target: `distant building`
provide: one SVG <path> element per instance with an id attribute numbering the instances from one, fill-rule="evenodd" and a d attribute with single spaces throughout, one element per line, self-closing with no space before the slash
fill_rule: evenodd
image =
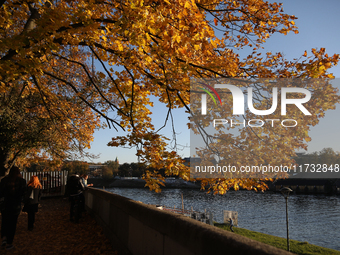
<path id="1" fill-rule="evenodd" d="M 190 166 L 190 163 L 195 164 L 193 165 L 198 164 L 202 161 L 201 160 L 200 158 L 195 158 L 187 157 L 182 160 L 185 160 L 184 165 L 189 166 Z"/>
<path id="2" fill-rule="evenodd" d="M 280 189 L 284 187 L 288 187 L 298 194 L 300 193 L 309 194 L 335 194 L 339 193 L 339 188 L 340 182 L 339 180 L 331 179 L 311 179 L 289 178 L 287 179 L 280 179 L 274 182 L 274 187 L 275 191 L 280 191 Z"/>
<path id="3" fill-rule="evenodd" d="M 102 168 L 106 165 L 89 165 L 89 175 L 95 176 L 102 177 Z"/>

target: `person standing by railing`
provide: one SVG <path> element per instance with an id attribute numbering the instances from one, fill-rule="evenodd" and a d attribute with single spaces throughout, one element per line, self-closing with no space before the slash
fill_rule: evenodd
<path id="1" fill-rule="evenodd" d="M 88 174 L 82 174 L 80 177 L 83 185 L 85 189 L 88 187 L 90 187 L 94 185 L 92 184 L 88 184 L 87 182 L 88 178 Z M 83 193 L 81 195 L 81 210 L 84 212 L 86 212 L 85 205 L 85 197 Z"/>
<path id="2" fill-rule="evenodd" d="M 13 165 L 8 175 L 1 180 L 0 185 L 0 197 L 4 197 L 4 204 L 1 210 L 2 219 L 1 228 L 2 247 L 6 247 L 7 251 L 13 248 L 13 242 L 17 224 L 18 217 L 21 211 L 21 204 L 26 191 L 26 182 L 21 176 L 19 168 Z"/>
<path id="3" fill-rule="evenodd" d="M 84 197 L 82 193 L 85 189 L 81 180 L 81 179 L 77 173 L 74 174 L 73 175 L 72 174 L 67 182 L 65 193 L 65 196 L 69 197 L 70 203 L 70 221 L 75 222 L 77 222 L 81 216 L 81 211 L 79 207 L 79 209 L 77 213 L 79 215 L 75 215 L 74 209 L 76 205 L 76 203 L 79 203 L 80 208 L 82 203 L 81 199 Z"/>
<path id="4" fill-rule="evenodd" d="M 28 230 L 31 231 L 33 230 L 35 219 L 35 213 L 38 212 L 38 206 L 41 198 L 42 192 L 42 186 L 37 176 L 32 176 L 30 180 L 27 185 L 27 191 L 26 196 L 24 201 L 25 203 L 23 210 L 25 212 L 27 212 L 28 216 Z"/>
<path id="5" fill-rule="evenodd" d="M 85 187 L 90 187 L 94 185 L 92 184 L 88 184 L 87 182 L 88 178 L 88 174 L 82 174 L 81 177 L 82 182 L 84 187 L 87 188 Z"/>

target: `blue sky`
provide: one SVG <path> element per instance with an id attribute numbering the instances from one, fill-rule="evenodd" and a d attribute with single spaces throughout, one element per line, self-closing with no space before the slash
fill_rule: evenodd
<path id="1" fill-rule="evenodd" d="M 336 0 L 282 0 L 285 13 L 299 17 L 295 22 L 299 30 L 299 34 L 290 33 L 286 36 L 282 35 L 275 35 L 270 38 L 264 46 L 266 52 L 281 52 L 289 60 L 300 57 L 306 49 L 310 56 L 312 48 L 326 48 L 327 55 L 340 54 L 340 36 L 339 32 L 340 22 L 339 12 L 340 8 L 340 1 Z M 337 109 L 326 112 L 326 116 L 320 122 L 317 126 L 312 128 L 310 134 L 312 140 L 309 144 L 308 152 L 320 151 L 322 148 L 331 147 L 336 151 L 340 151 L 339 121 L 340 113 L 340 105 L 338 104 Z M 93 160 L 93 162 L 104 162 L 108 160 L 113 160 L 117 157 L 121 163 L 137 162 L 137 158 L 134 154 L 136 153 L 135 149 L 128 149 L 106 146 L 113 136 L 124 135 L 123 131 L 118 133 L 113 129 L 106 129 L 94 132 L 95 137 L 89 152 L 99 155 L 98 159 Z M 189 147 L 190 143 L 190 133 L 186 124 L 188 120 L 184 110 L 174 110 L 175 124 L 177 134 L 177 143 L 187 146 L 177 152 L 184 157 L 188 157 L 190 153 Z M 164 121 L 166 108 L 159 103 L 155 102 L 155 106 L 153 110 L 152 120 L 157 129 L 163 125 Z M 170 124 L 160 132 L 170 138 L 172 137 L 172 130 Z M 340 77 L 340 64 L 330 70 L 336 78 Z M 335 81 L 338 88 L 340 89 L 340 78 Z"/>

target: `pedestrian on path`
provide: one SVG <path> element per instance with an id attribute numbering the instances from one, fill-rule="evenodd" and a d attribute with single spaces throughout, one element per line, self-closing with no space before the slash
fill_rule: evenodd
<path id="1" fill-rule="evenodd" d="M 81 180 L 81 179 L 77 173 L 71 175 L 67 182 L 66 186 L 65 195 L 69 197 L 70 205 L 70 221 L 77 223 L 81 217 L 82 212 L 81 208 L 82 202 L 83 204 L 82 200 L 84 197 L 83 192 L 85 189 Z"/>
<path id="2" fill-rule="evenodd" d="M 83 174 L 79 177 L 81 177 L 81 180 L 83 185 L 85 189 L 88 187 L 90 187 L 94 185 L 92 184 L 88 184 L 87 182 L 88 178 L 88 174 Z M 83 212 L 86 212 L 85 205 L 85 197 L 83 192 L 81 195 L 81 208 Z"/>
<path id="3" fill-rule="evenodd" d="M 40 202 L 42 191 L 42 186 L 37 176 L 32 176 L 30 180 L 27 185 L 27 190 L 25 198 L 25 204 L 23 210 L 25 212 L 27 212 L 28 216 L 28 231 L 32 231 L 34 227 L 35 217 L 35 213 L 39 212 L 38 211 L 38 206 Z"/>
<path id="4" fill-rule="evenodd" d="M 22 177 L 20 173 L 20 169 L 14 165 L 10 171 L 8 175 L 3 178 L 0 183 L 0 197 L 4 197 L 4 205 L 1 211 L 2 218 L 1 227 L 1 234 L 2 242 L 1 246 L 9 250 L 13 248 L 13 242 L 17 224 L 18 217 L 21 211 L 21 204 L 26 191 L 26 181 Z"/>

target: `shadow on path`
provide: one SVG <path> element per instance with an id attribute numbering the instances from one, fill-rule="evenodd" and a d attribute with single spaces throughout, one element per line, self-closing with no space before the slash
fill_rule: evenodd
<path id="1" fill-rule="evenodd" d="M 70 222 L 69 217 L 69 203 L 67 199 L 61 198 L 51 198 L 41 200 L 39 211 L 36 215 L 36 219 L 33 231 L 27 231 L 27 214 L 22 212 L 19 217 L 16 233 L 13 244 L 15 248 L 7 251 L 0 247 L 0 254 L 40 255 L 49 254 L 78 254 L 85 255 L 89 254 L 93 255 L 98 254 L 110 254 L 117 255 L 110 243 L 108 239 L 104 236 L 101 228 L 91 216 L 85 213 L 78 224 Z"/>

